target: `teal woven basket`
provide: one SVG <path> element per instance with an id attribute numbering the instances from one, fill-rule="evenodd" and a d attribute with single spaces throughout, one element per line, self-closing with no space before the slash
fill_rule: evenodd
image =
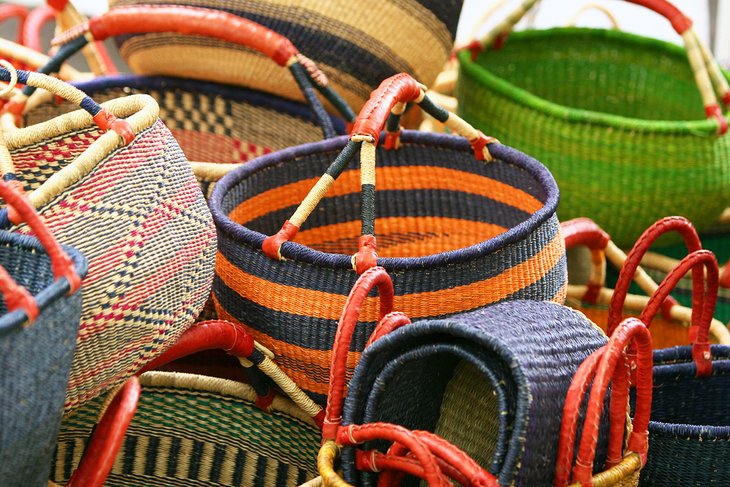
<path id="1" fill-rule="evenodd" d="M 558 214 L 561 221 L 587 215 L 610 233 L 619 246 L 631 245 L 642 230 L 664 215 L 683 215 L 692 221 L 700 231 L 710 225 L 730 203 L 730 137 L 722 133 L 727 126 L 714 94 L 725 102 L 730 99 L 726 90 L 728 73 L 720 71 L 692 30 L 690 21 L 683 16 L 672 24 L 683 34 L 687 48 L 614 30 L 559 28 L 512 33 L 505 43 L 505 33 L 523 15 L 529 0 L 479 46 L 459 53 L 460 71 L 457 92 L 460 115 L 478 128 L 546 163 L 562 191 Z M 671 9 L 664 1 L 652 2 Z"/>

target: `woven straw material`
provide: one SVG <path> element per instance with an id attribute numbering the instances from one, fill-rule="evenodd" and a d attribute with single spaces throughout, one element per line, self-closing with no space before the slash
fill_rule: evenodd
<path id="1" fill-rule="evenodd" d="M 608 232 L 618 246 L 631 245 L 645 228 L 665 215 L 683 215 L 701 229 L 713 223 L 730 201 L 730 136 L 716 136 L 716 123 L 705 119 L 702 102 L 684 51 L 679 47 L 621 32 L 589 29 L 561 28 L 513 33 L 502 50 L 484 50 L 473 63 L 467 51 L 460 54 L 460 77 L 457 89 L 460 115 L 483 131 L 546 162 L 561 190 L 559 214 L 561 221 L 586 215 Z"/>
<path id="2" fill-rule="evenodd" d="M 698 378 L 691 354 L 691 347 L 679 347 L 654 352 L 654 387 L 651 416 L 652 420 L 649 424 L 649 450 L 648 461 L 641 473 L 640 485 L 687 486 L 727 485 L 730 481 L 730 421 L 727 414 L 727 399 L 730 388 L 730 346 L 712 346 L 713 368 L 711 376 Z"/>
<path id="3" fill-rule="evenodd" d="M 305 55 L 313 60 L 328 77 L 332 86 L 354 108 L 359 109 L 382 80 L 399 72 L 407 72 L 428 85 L 435 79 L 451 50 L 463 0 L 393 0 L 373 2 L 353 2 L 346 0 L 269 0 L 254 2 L 233 0 L 112 0 L 110 6 L 174 4 L 218 9 L 244 17 L 272 29 L 290 40 Z M 205 38 L 175 34 L 146 34 L 119 37 L 120 53 L 134 72 L 142 74 L 176 76 L 236 84 L 274 93 L 289 99 L 301 99 L 301 95 L 269 59 L 242 47 Z"/>
<path id="4" fill-rule="evenodd" d="M 85 112 L 75 112 L 7 134 L 7 140 L 17 173 L 32 201 L 58 239 L 79 249 L 89 259 L 89 274 L 84 282 L 83 297 L 84 306 L 66 402 L 67 411 L 121 382 L 174 341 L 194 321 L 210 292 L 216 244 L 215 231 L 207 205 L 188 163 L 171 133 L 157 117 L 157 105 L 151 97 L 136 95 L 104 104 L 117 116 L 126 117 L 137 133 L 135 140 L 127 146 L 119 148 L 105 146 L 103 142 L 120 139 L 112 132 L 101 135 Z"/>
<path id="5" fill-rule="evenodd" d="M 377 150 L 376 233 L 378 241 L 378 264 L 388 271 L 396 288 L 395 307 L 415 318 L 446 316 L 508 299 L 564 300 L 566 277 L 564 244 L 554 212 L 557 194 L 552 177 L 537 161 L 502 145 L 489 146 L 496 159 L 489 163 L 475 160 L 469 144 L 462 138 L 404 131 L 398 151 Z M 354 160 L 353 169 L 345 170 L 293 241 L 282 245 L 283 261 L 270 259 L 260 250 L 265 235 L 275 234 L 346 143 L 344 137 L 288 149 L 259 158 L 222 178 L 209 200 L 220 237 L 213 294 L 219 317 L 243 324 L 261 344 L 275 352 L 280 368 L 322 405 L 328 386 L 330 354 L 340 313 L 357 277 L 351 262 L 360 234 L 360 175 Z M 347 366 L 353 368 L 378 318 L 375 298 L 366 300 Z"/>
<path id="6" fill-rule="evenodd" d="M 0 297 L 0 388 L 0 477 L 4 487 L 43 487 L 48 478 L 51 460 L 61 418 L 66 387 L 73 355 L 81 310 L 81 292 L 66 296 L 69 286 L 54 280 L 49 257 L 40 243 L 33 237 L 0 231 L 0 264 L 16 282 L 36 297 L 41 312 L 35 321 L 24 327 L 25 315 L 20 311 L 8 312 L 4 297 Z M 88 263 L 79 252 L 67 247 L 66 252 L 72 258 L 77 275 L 84 277 Z"/>
<path id="7" fill-rule="evenodd" d="M 138 408 L 105 486 L 122 487 L 282 486 L 298 485 L 317 476 L 315 461 L 320 441 L 320 432 L 309 416 L 288 400 L 277 397 L 267 413 L 255 406 L 256 394 L 250 386 L 229 380 L 179 373 L 153 372 L 141 375 L 143 390 Z M 97 398 L 63 421 L 52 471 L 52 480 L 65 484 L 80 459 L 87 439 L 99 413 L 101 401 Z"/>
<path id="8" fill-rule="evenodd" d="M 401 328 L 378 340 L 364 351 L 350 382 L 343 415 L 343 424 L 362 424 L 377 421 L 399 424 L 411 429 L 437 431 L 446 439 L 461 448 L 497 477 L 500 485 L 551 486 L 564 400 L 571 380 L 580 363 L 592 352 L 606 343 L 605 335 L 584 317 L 568 308 L 549 302 L 516 301 L 503 303 L 441 320 L 424 320 Z M 351 449 L 342 453 L 345 478 L 352 483 L 364 480 L 346 459 L 351 457 Z"/>
<path id="9" fill-rule="evenodd" d="M 289 101 L 259 92 L 217 84 L 170 78 L 123 75 L 96 79 L 75 85 L 99 102 L 135 93 L 150 94 L 160 104 L 160 117 L 171 131 L 189 160 L 210 164 L 194 164 L 194 170 L 205 195 L 209 195 L 213 185 L 227 171 L 239 164 L 275 150 L 322 139 L 322 132 L 311 109 L 304 104 Z M 68 111 L 71 104 L 56 105 L 47 103 L 30 110 L 26 117 L 27 122 L 36 123 Z M 344 123 L 337 117 L 331 119 L 340 133 L 344 133 Z"/>

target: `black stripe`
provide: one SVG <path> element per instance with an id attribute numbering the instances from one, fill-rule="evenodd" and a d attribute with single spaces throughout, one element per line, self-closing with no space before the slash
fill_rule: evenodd
<path id="1" fill-rule="evenodd" d="M 400 129 L 400 125 L 401 115 L 398 115 L 391 112 L 388 117 L 386 121 L 385 130 L 388 132 L 395 132 Z"/>
<path id="2" fill-rule="evenodd" d="M 276 485 L 281 485 L 283 486 L 288 484 L 288 477 L 289 465 L 284 462 L 278 462 L 276 478 Z"/>
<path id="3" fill-rule="evenodd" d="M 173 478 L 177 476 L 178 461 L 180 454 L 181 446 L 181 442 L 180 438 L 174 437 L 171 440 L 171 441 L 166 472 L 167 477 Z"/>
<path id="4" fill-rule="evenodd" d="M 329 175 L 336 180 L 346 167 L 347 167 L 360 146 L 360 143 L 349 141 L 347 144 L 336 157 L 326 170 L 325 173 Z"/>
<path id="5" fill-rule="evenodd" d="M 238 449 L 235 460 L 234 469 L 232 477 L 232 481 L 233 485 L 243 485 L 243 474 L 245 466 L 246 458 L 246 453 L 244 450 Z"/>
<path id="6" fill-rule="evenodd" d="M 74 463 L 75 441 L 72 439 L 65 442 L 66 448 L 66 452 L 64 457 L 63 470 L 65 479 L 69 479 L 73 472 L 76 467 Z"/>
<path id="7" fill-rule="evenodd" d="M 138 438 L 137 436 L 127 435 L 124 444 L 124 453 L 122 469 L 122 474 L 130 474 L 133 472 L 135 465 L 135 455 Z"/>
<path id="8" fill-rule="evenodd" d="M 187 474 L 189 479 L 198 479 L 200 475 L 200 469 L 202 461 L 203 450 L 205 443 L 198 440 L 193 440 L 192 451 L 190 457 L 189 469 Z"/>
<path id="9" fill-rule="evenodd" d="M 364 235 L 374 235 L 375 231 L 375 186 L 372 184 L 363 184 L 361 187 L 361 227 L 362 225 L 361 234 Z"/>
<path id="10" fill-rule="evenodd" d="M 528 219 L 531 214 L 501 202 L 480 195 L 449 190 L 427 189 L 377 191 L 378 205 L 373 208 L 376 191 L 370 184 L 370 188 L 363 186 L 362 194 L 352 193 L 323 199 L 303 226 L 301 230 L 314 229 L 329 225 L 350 222 L 359 220 L 363 223 L 371 223 L 376 214 L 378 218 L 403 217 L 439 217 L 459 219 L 467 222 L 478 222 L 492 224 L 507 228 L 516 226 Z M 270 235 L 276 233 L 286 219 L 296 210 L 297 206 L 288 206 L 266 214 L 246 223 L 246 228 Z M 370 228 L 362 234 L 372 234 L 374 229 Z M 363 214 L 357 214 L 361 207 L 361 198 Z"/>
<path id="11" fill-rule="evenodd" d="M 221 473 L 226 451 L 226 447 L 215 443 L 213 459 L 210 473 L 210 482 L 218 482 L 220 478 Z"/>
<path id="12" fill-rule="evenodd" d="M 155 468 L 156 460 L 159 454 L 159 445 L 160 441 L 159 437 L 154 436 L 150 436 L 146 453 L 145 452 L 145 457 L 144 474 L 152 477 L 155 473 Z"/>
<path id="13" fill-rule="evenodd" d="M 267 469 L 267 457 L 264 455 L 259 455 L 256 462 L 255 479 L 254 477 L 253 487 L 265 487 L 265 476 Z"/>
<path id="14" fill-rule="evenodd" d="M 422 101 L 419 104 L 422 109 L 441 123 L 445 123 L 448 119 L 450 115 L 449 112 L 442 107 L 436 104 L 427 96 L 426 95 Z"/>
<path id="15" fill-rule="evenodd" d="M 471 261 L 454 263 L 448 266 L 435 266 L 428 269 L 429 280 L 424 281 L 423 277 L 425 270 L 420 268 L 394 271 L 386 267 L 394 281 L 396 295 L 435 291 L 468 284 L 496 276 L 510 268 L 533 257 L 555 238 L 559 229 L 558 220 L 553 217 L 538 227 L 529 237 L 505 246 L 496 254 L 491 254 Z M 289 260 L 283 263 L 265 256 L 261 251 L 231 240 L 226 233 L 219 233 L 218 240 L 219 251 L 233 265 L 251 274 L 273 283 L 299 287 L 329 293 L 334 293 L 347 295 L 357 279 L 355 272 L 343 271 L 333 272 L 330 268 Z M 292 281 L 293 276 L 307 276 L 296 281 Z"/>

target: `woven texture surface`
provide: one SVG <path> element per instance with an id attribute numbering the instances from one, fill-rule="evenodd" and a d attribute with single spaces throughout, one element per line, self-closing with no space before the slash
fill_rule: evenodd
<path id="1" fill-rule="evenodd" d="M 649 425 L 649 452 L 648 461 L 641 473 L 640 486 L 689 486 L 726 485 L 730 480 L 730 422 L 727 413 L 727 396 L 730 389 L 730 347 L 714 345 L 712 349 L 713 361 L 712 376 L 699 378 L 695 377 L 696 369 L 692 360 L 690 347 L 678 347 L 655 352 L 654 388 L 651 418 Z"/>
<path id="2" fill-rule="evenodd" d="M 16 282 L 36 297 L 41 312 L 34 322 L 23 328 L 25 316 L 21 311 L 8 312 L 4 298 L 0 296 L 0 326 L 6 333 L 0 334 L 0 446 L 0 479 L 5 487 L 44 487 L 49 476 L 50 463 L 63 410 L 64 397 L 73 355 L 81 310 L 81 292 L 65 297 L 66 288 L 54 279 L 49 258 L 38 241 L 32 237 L 0 231 L 0 263 Z M 87 263 L 80 253 L 70 248 L 65 248 L 74 262 L 76 272 L 82 277 L 86 272 Z"/>
<path id="3" fill-rule="evenodd" d="M 50 201 L 37 209 L 59 241 L 77 247 L 89 259 L 89 273 L 84 283 L 83 296 L 84 306 L 66 402 L 67 411 L 120 383 L 175 340 L 195 319 L 209 294 L 216 246 L 215 231 L 207 205 L 186 159 L 172 135 L 162 122 L 158 120 L 151 127 L 141 132 L 131 144 L 113 152 L 98 162 L 92 171 L 74 183 L 65 187 Z M 89 147 L 99 134 L 94 127 L 67 133 L 10 149 L 16 169 L 26 191 L 35 190 Z"/>
<path id="4" fill-rule="evenodd" d="M 193 375 L 157 372 L 141 376 L 143 391 L 138 408 L 105 486 L 114 487 L 283 486 L 298 485 L 316 476 L 315 458 L 319 447 L 319 430 L 301 411 L 293 413 L 295 406 L 287 401 L 276 403 L 269 413 L 254 406 L 255 395 L 250 386 L 226 380 Z M 56 482 L 65 483 L 80 459 L 90 432 L 96 421 L 101 401 L 97 399 L 89 403 L 64 420 L 58 442 L 51 478 Z"/>
<path id="5" fill-rule="evenodd" d="M 77 87 L 100 102 L 134 93 L 145 93 L 154 97 L 160 107 L 160 117 L 170 130 L 190 161 L 230 164 L 243 163 L 261 155 L 290 146 L 322 139 L 322 133 L 310 108 L 302 103 L 293 102 L 259 92 L 217 84 L 170 78 L 121 75 L 77 83 Z M 71 103 L 63 103 L 59 105 L 45 104 L 30 111 L 26 117 L 28 123 L 36 123 L 72 109 Z M 208 195 L 218 177 L 197 173 L 204 194 Z M 340 118 L 332 117 L 335 127 L 344 132 L 344 125 Z"/>
<path id="6" fill-rule="evenodd" d="M 700 229 L 708 227 L 730 203 L 730 136 L 716 136 L 714 122 L 704 120 L 703 105 L 683 50 L 665 43 L 615 31 L 569 28 L 513 33 L 502 50 L 486 50 L 472 63 L 467 52 L 460 54 L 461 70 L 457 92 L 461 115 L 483 131 L 544 161 L 554 175 L 561 191 L 559 214 L 561 221 L 586 215 L 608 232 L 619 246 L 631 245 L 644 229 L 665 215 L 684 215 Z"/>
<path id="7" fill-rule="evenodd" d="M 499 485 L 551 486 L 564 398 L 572 377 L 580 364 L 590 353 L 606 343 L 605 335 L 581 315 L 565 307 L 549 302 L 516 301 L 499 304 L 446 319 L 417 321 L 385 336 L 365 350 L 349 385 L 342 424 L 357 424 L 375 421 L 393 422 L 414 429 L 437 430 L 447 439 L 473 455 L 480 464 L 498 477 Z M 344 461 L 346 479 L 355 482 L 358 478 L 348 462 Z M 475 395 L 484 398 L 494 395 L 492 400 L 473 401 Z"/>
<path id="8" fill-rule="evenodd" d="M 241 16 L 263 25 L 285 36 L 305 55 L 312 59 L 327 75 L 333 87 L 357 111 L 382 80 L 399 72 L 407 72 L 423 83 L 431 83 L 439 73 L 451 50 L 463 0 L 398 0 L 355 2 L 344 0 L 312 0 L 244 2 L 237 0 L 112 0 L 110 6 L 149 4 L 157 5 L 174 4 L 218 9 Z M 120 52 L 134 72 L 196 78 L 241 85 L 274 93 L 292 99 L 300 99 L 301 94 L 285 80 L 287 75 L 270 60 L 245 48 L 205 38 L 175 34 L 146 34 L 119 37 Z"/>
<path id="9" fill-rule="evenodd" d="M 395 307 L 415 318 L 444 316 L 509 299 L 564 300 L 566 276 L 564 245 L 554 213 L 556 190 L 550 174 L 533 159 L 501 145 L 493 150 L 498 159 L 488 164 L 475 160 L 468 143 L 455 137 L 403 132 L 401 148 L 395 151 L 378 150 L 375 232 L 378 240 L 379 264 L 391 274 L 396 290 Z M 360 189 L 358 165 L 344 172 L 292 242 L 283 245 L 284 262 L 271 259 L 260 251 L 264 236 L 275 234 L 343 146 L 345 137 L 277 152 L 251 162 L 220 180 L 210 200 L 220 239 L 214 293 L 219 317 L 242 323 L 264 345 L 275 352 L 279 366 L 318 402 L 324 403 L 328 380 L 330 353 L 340 312 L 358 275 L 352 270 L 351 257 L 356 251 L 359 234 Z M 362 326 L 357 327 L 347 366 L 354 367 L 378 316 L 374 297 L 368 299 L 361 315 Z"/>

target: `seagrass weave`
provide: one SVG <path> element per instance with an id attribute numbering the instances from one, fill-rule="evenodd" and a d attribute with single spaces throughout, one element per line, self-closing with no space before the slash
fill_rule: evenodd
<path id="1" fill-rule="evenodd" d="M 59 240 L 80 249 L 89 261 L 89 273 L 84 283 L 81 323 L 66 399 L 66 412 L 121 382 L 173 342 L 197 317 L 210 291 L 216 242 L 215 231 L 207 205 L 186 158 L 171 133 L 158 117 L 158 106 L 150 96 L 137 95 L 111 101 L 103 106 L 119 117 L 125 117 L 135 137 L 127 146 L 115 132 L 101 134 L 89 114 L 77 111 L 5 134 L 14 164 L 14 172 L 37 209 Z M 3 211 L 0 216 L 7 226 L 8 215 Z"/>
<path id="2" fill-rule="evenodd" d="M 396 288 L 395 307 L 415 318 L 446 316 L 508 299 L 564 300 L 566 274 L 564 248 L 554 211 L 558 192 L 549 173 L 536 160 L 498 143 L 489 147 L 495 160 L 488 163 L 476 159 L 468 142 L 460 137 L 403 131 L 397 151 L 377 147 L 375 228 L 378 240 L 378 264 L 390 273 Z M 216 186 L 209 202 L 220 234 L 214 294 L 219 317 L 244 324 L 264 346 L 274 351 L 281 368 L 322 405 L 327 389 L 329 355 L 341 309 L 357 277 L 351 260 L 360 236 L 360 172 L 356 169 L 345 169 L 296 237 L 296 242 L 285 242 L 280 251 L 285 260 L 273 260 L 260 250 L 266 235 L 274 235 L 348 141 L 344 137 L 300 146 L 263 156 L 228 174 Z M 374 305 L 368 300 L 355 334 L 349 367 L 354 366 L 377 319 Z"/>
<path id="3" fill-rule="evenodd" d="M 277 396 L 267 412 L 256 406 L 256 394 L 250 386 L 228 380 L 181 373 L 147 372 L 140 377 L 143 389 L 136 415 L 128 430 L 122 447 L 105 485 L 111 487 L 152 486 L 156 487 L 245 486 L 289 486 L 298 485 L 316 476 L 315 458 L 319 447 L 320 431 L 309 416 L 288 400 Z M 64 420 L 58 442 L 51 478 L 58 482 L 64 482 L 81 457 L 88 436 L 99 412 L 101 401 L 95 398 Z"/>
<path id="4" fill-rule="evenodd" d="M 580 363 L 591 353 L 606 343 L 605 335 L 582 315 L 555 303 L 514 300 L 444 319 L 415 321 L 384 336 L 365 349 L 349 384 L 343 415 L 343 425 L 376 422 L 394 423 L 413 430 L 434 431 L 463 450 L 498 479 L 499 485 L 550 486 L 563 405 L 569 384 Z M 343 460 L 345 478 L 359 485 L 363 476 L 354 469 L 351 461 Z M 342 459 L 347 459 L 352 452 L 345 449 Z"/>
<path id="5" fill-rule="evenodd" d="M 314 60 L 331 81 L 333 86 L 351 106 L 358 110 L 382 80 L 398 72 L 407 72 L 425 83 L 431 83 L 450 54 L 463 0 L 389 0 L 385 1 L 311 0 L 246 2 L 235 0 L 112 0 L 109 7 L 140 5 L 182 5 L 217 9 L 244 17 L 267 27 L 290 39 L 303 54 Z M 133 71 L 141 74 L 175 76 L 236 84 L 274 93 L 289 99 L 301 99 L 301 95 L 270 63 L 252 51 L 231 44 L 195 36 L 141 33 L 117 38 L 121 55 Z"/>
<path id="6" fill-rule="evenodd" d="M 559 214 L 561 221 L 586 215 L 604 228 L 619 246 L 631 245 L 641 232 L 657 219 L 669 215 L 684 215 L 701 230 L 706 229 L 730 202 L 730 137 L 718 134 L 717 120 L 706 120 L 702 100 L 684 49 L 671 44 L 618 31 L 576 28 L 514 32 L 499 50 L 490 45 L 473 60 L 469 51 L 459 53 L 460 71 L 457 92 L 460 114 L 477 127 L 545 162 L 554 175 L 561 190 Z"/>

